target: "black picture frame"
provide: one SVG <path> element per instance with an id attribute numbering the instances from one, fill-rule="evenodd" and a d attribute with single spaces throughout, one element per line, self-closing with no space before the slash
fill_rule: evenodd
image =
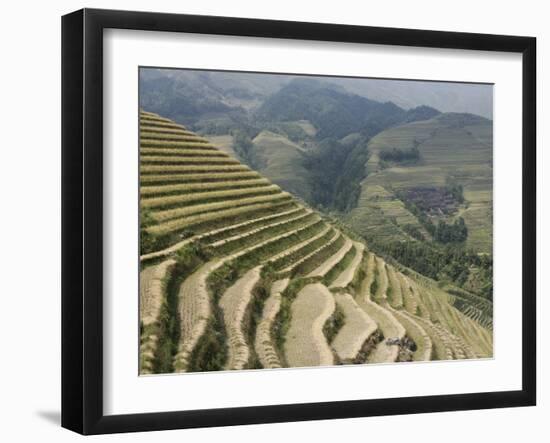
<path id="1" fill-rule="evenodd" d="M 525 37 L 371 27 L 173 14 L 85 9 L 63 16 L 62 21 L 62 426 L 83 434 L 95 434 L 340 418 L 527 406 L 536 405 L 536 38 Z M 307 40 L 508 52 L 522 54 L 523 73 L 522 124 L 523 181 L 522 334 L 522 390 L 414 397 L 263 406 L 106 416 L 103 412 L 103 344 L 102 340 L 103 312 L 103 146 L 103 31 L 108 28 Z"/>

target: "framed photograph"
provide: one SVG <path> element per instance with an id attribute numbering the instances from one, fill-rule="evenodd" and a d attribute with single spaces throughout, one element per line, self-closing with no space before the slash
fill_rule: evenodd
<path id="1" fill-rule="evenodd" d="M 535 38 L 217 17 L 84 9 L 62 17 L 62 170 L 63 174 L 62 426 L 83 434 L 92 434 L 523 406 L 536 404 L 536 183 L 535 179 L 536 43 Z"/>

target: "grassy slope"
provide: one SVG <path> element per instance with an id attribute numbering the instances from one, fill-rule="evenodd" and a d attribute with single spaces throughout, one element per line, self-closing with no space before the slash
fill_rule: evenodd
<path id="1" fill-rule="evenodd" d="M 490 121 L 482 120 L 471 122 L 461 122 L 459 117 L 447 114 L 432 119 L 404 125 L 384 131 L 373 138 L 369 144 L 371 156 L 367 164 L 368 177 L 363 181 L 358 207 L 353 210 L 349 217 L 353 226 L 361 232 L 391 238 L 406 238 L 406 234 L 399 228 L 410 222 L 412 216 L 394 196 L 391 191 L 420 186 L 444 186 L 448 178 L 453 178 L 459 183 L 463 184 L 466 203 L 460 214 L 464 217 L 469 230 L 468 245 L 476 248 L 481 251 L 488 252 L 492 243 L 492 127 Z M 415 139 L 418 143 L 422 161 L 413 165 L 392 165 L 382 170 L 378 161 L 378 153 L 395 148 L 406 149 L 413 147 Z M 384 194 L 376 199 L 376 194 Z M 397 227 L 392 221 L 397 222 Z"/>
<path id="2" fill-rule="evenodd" d="M 308 171 L 303 167 L 304 155 L 301 147 L 283 136 L 267 131 L 262 131 L 253 141 L 255 147 L 254 152 L 254 164 L 258 166 L 258 171 L 275 183 L 279 185 L 285 190 L 303 198 L 307 201 L 311 199 L 311 181 Z"/>
<path id="3" fill-rule="evenodd" d="M 316 135 L 317 131 L 315 127 L 307 120 L 300 120 L 295 122 L 298 125 L 305 131 L 308 136 L 312 137 Z"/>
<path id="4" fill-rule="evenodd" d="M 233 138 L 230 134 L 222 135 L 213 135 L 207 134 L 203 136 L 208 139 L 208 140 L 222 151 L 228 154 L 237 159 L 239 158 L 235 152 L 233 148 Z"/>

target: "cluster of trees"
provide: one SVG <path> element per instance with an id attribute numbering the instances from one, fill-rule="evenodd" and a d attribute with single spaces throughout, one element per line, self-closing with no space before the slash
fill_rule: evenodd
<path id="1" fill-rule="evenodd" d="M 415 146 L 407 150 L 395 148 L 389 151 L 383 151 L 378 155 L 380 155 L 380 159 L 386 162 L 391 162 L 400 163 L 404 162 L 413 163 L 417 162 L 420 158 L 420 152 L 417 146 Z"/>
<path id="2" fill-rule="evenodd" d="M 341 174 L 342 169 L 350 150 L 349 146 L 344 145 L 335 139 L 331 138 L 327 138 L 320 142 L 316 151 L 310 153 L 305 159 L 304 164 L 305 168 L 311 172 L 315 185 L 312 190 L 313 203 L 318 206 L 324 208 L 332 208 L 335 200 L 335 190 L 336 184 Z"/>
<path id="3" fill-rule="evenodd" d="M 318 144 L 318 149 L 307 156 L 304 164 L 307 169 L 311 171 L 315 184 L 312 196 L 315 204 L 325 209 L 333 209 L 343 212 L 355 207 L 360 191 L 360 184 L 366 175 L 365 165 L 369 155 L 367 147 L 368 139 L 360 138 L 355 144 L 345 144 L 329 137 Z"/>
<path id="4" fill-rule="evenodd" d="M 407 225 L 402 226 L 402 229 L 408 234 L 415 239 L 421 241 L 425 240 L 424 236 L 418 227 L 414 225 L 410 224 L 405 224 Z"/>
<path id="5" fill-rule="evenodd" d="M 140 255 L 146 254 L 152 252 L 165 248 L 175 241 L 177 237 L 176 235 L 171 235 L 161 236 L 150 234 L 147 228 L 156 223 L 152 216 L 150 210 L 146 208 L 140 208 Z"/>
<path id="6" fill-rule="evenodd" d="M 236 129 L 232 131 L 233 143 L 232 147 L 235 152 L 246 164 L 251 165 L 252 157 L 252 152 L 254 148 L 253 142 L 248 133 L 240 129 Z"/>
<path id="7" fill-rule="evenodd" d="M 335 190 L 333 200 L 333 207 L 339 211 L 346 212 L 357 206 L 357 202 L 361 191 L 361 182 L 366 176 L 366 170 L 365 165 L 369 157 L 370 153 L 367 147 L 368 143 L 368 139 L 360 138 L 354 146 L 350 150 L 342 166 L 341 173 L 335 184 Z"/>
<path id="8" fill-rule="evenodd" d="M 461 204 L 464 203 L 464 190 L 462 185 L 454 182 L 449 182 L 445 188 L 448 193 L 451 194 L 456 201 Z"/>
<path id="9" fill-rule="evenodd" d="M 459 217 L 454 223 L 448 224 L 442 220 L 439 220 L 437 226 L 430 222 L 429 227 L 431 232 L 430 233 L 436 241 L 446 244 L 447 243 L 460 243 L 466 241 L 468 234 L 468 229 L 462 217 Z"/>
<path id="10" fill-rule="evenodd" d="M 142 255 L 152 251 L 155 248 L 156 244 L 155 238 L 147 231 L 147 227 L 151 225 L 153 221 L 150 211 L 147 209 L 142 208 L 140 215 L 140 255 Z"/>
<path id="11" fill-rule="evenodd" d="M 376 238 L 371 238 L 368 245 L 379 254 L 392 257 L 403 265 L 431 278 L 440 281 L 446 281 L 479 294 L 492 301 L 492 283 L 493 261 L 491 255 L 481 255 L 472 250 L 454 245 L 440 245 L 414 241 L 377 242 Z M 476 274 L 477 288 L 465 287 L 472 273 Z"/>
<path id="12" fill-rule="evenodd" d="M 467 240 L 468 234 L 468 229 L 463 218 L 459 217 L 452 223 L 448 223 L 443 220 L 439 220 L 435 225 L 427 214 L 415 204 L 407 199 L 402 192 L 398 192 L 397 195 L 404 203 L 406 208 L 414 215 L 433 238 L 436 241 L 444 244 L 453 243 L 462 243 Z M 421 234 L 412 230 L 411 228 L 407 228 L 406 232 L 407 232 L 416 239 L 421 240 Z M 457 184 L 457 190 L 459 190 L 462 196 L 462 186 Z"/>

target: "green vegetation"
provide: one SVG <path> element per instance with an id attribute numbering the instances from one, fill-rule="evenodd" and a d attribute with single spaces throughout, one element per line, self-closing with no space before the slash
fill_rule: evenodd
<path id="1" fill-rule="evenodd" d="M 238 276 L 242 275 L 242 269 L 250 269 L 264 262 L 266 259 L 283 252 L 291 246 L 306 240 L 319 233 L 324 228 L 323 223 L 320 221 L 315 223 L 307 225 L 304 229 L 299 230 L 289 231 L 285 234 L 282 234 L 277 237 L 270 237 L 271 241 L 261 243 L 260 246 L 240 256 L 236 259 L 231 261 L 224 266 L 228 270 L 229 274 L 236 271 Z"/>
<path id="2" fill-rule="evenodd" d="M 390 151 L 382 151 L 380 154 L 380 159 L 386 162 L 405 163 L 415 163 L 419 161 L 420 157 L 420 152 L 417 146 L 415 146 L 407 150 L 400 149 L 398 148 L 394 148 Z"/>
<path id="3" fill-rule="evenodd" d="M 366 175 L 365 165 L 370 155 L 367 146 L 366 139 L 360 138 L 354 145 L 342 166 L 341 173 L 336 183 L 332 205 L 337 211 L 346 212 L 357 206 L 357 202 L 360 194 L 360 186 L 362 181 Z"/>
<path id="4" fill-rule="evenodd" d="M 350 264 L 358 253 L 357 249 L 354 245 L 335 266 L 331 268 L 329 272 L 323 277 L 323 282 L 326 286 L 330 286 L 334 281 Z"/>
<path id="5" fill-rule="evenodd" d="M 364 186 L 363 184 L 357 207 L 345 217 L 351 227 L 366 238 L 373 237 L 381 241 L 397 241 L 410 240 L 411 236 L 409 233 L 414 232 L 414 236 L 423 240 L 430 239 L 430 235 L 426 230 L 422 222 L 396 195 L 380 185 Z"/>
<path id="6" fill-rule="evenodd" d="M 328 229 L 326 233 L 317 239 L 309 243 L 297 250 L 289 254 L 284 256 L 273 262 L 271 266 L 275 271 L 279 271 L 296 262 L 303 257 L 317 250 L 325 245 L 334 237 L 335 231 L 332 229 Z"/>
<path id="7" fill-rule="evenodd" d="M 365 176 L 365 170 L 364 166 L 369 156 L 366 140 L 361 137 L 352 143 L 346 143 L 330 138 L 324 140 L 317 145 L 317 149 L 309 154 L 305 163 L 306 167 L 310 172 L 315 185 L 311 197 L 314 204 L 321 208 L 332 209 L 339 211 L 347 211 L 355 206 L 359 195 L 361 181 Z"/>
<path id="8" fill-rule="evenodd" d="M 421 274 L 442 282 L 451 282 L 460 287 L 464 286 L 468 281 L 470 275 L 475 272 L 479 275 L 479 282 L 474 291 L 487 300 L 492 300 L 492 273 L 493 265 L 491 256 L 478 254 L 474 251 L 452 245 L 441 247 L 431 244 L 412 241 L 378 243 L 375 239 L 371 239 L 369 243 L 372 249 L 380 254 L 393 257 L 396 261 L 412 269 Z"/>
<path id="9" fill-rule="evenodd" d="M 435 228 L 432 234 L 435 240 L 441 243 L 459 243 L 463 242 L 467 239 L 468 231 L 463 218 L 459 217 L 452 225 L 445 222 L 443 220 L 439 220 L 438 224 Z"/>
<path id="10" fill-rule="evenodd" d="M 287 122 L 265 123 L 265 129 L 269 131 L 283 136 L 295 143 L 301 143 L 307 140 L 316 133 L 315 128 L 308 122 L 304 120 L 296 122 L 291 121 Z"/>
<path id="11" fill-rule="evenodd" d="M 318 135 L 321 139 L 329 137 L 341 138 L 350 133 L 357 132 L 370 136 L 391 125 L 405 120 L 407 112 L 392 103 L 381 103 L 348 93 L 321 82 L 309 79 L 295 79 L 266 100 L 258 110 L 258 118 L 267 121 L 289 121 L 306 120 L 312 123 L 319 131 Z"/>
<path id="12" fill-rule="evenodd" d="M 373 297 L 378 293 L 379 285 L 379 271 L 377 267 L 374 268 L 374 273 L 371 285 L 369 290 L 372 297 L 373 295 Z"/>
<path id="13" fill-rule="evenodd" d="M 313 255 L 301 263 L 292 270 L 292 276 L 295 277 L 299 276 L 303 276 L 311 272 L 339 250 L 340 250 L 344 243 L 345 239 L 341 234 L 336 240 Z"/>
<path id="14" fill-rule="evenodd" d="M 158 244 L 158 240 L 151 234 L 148 232 L 147 228 L 152 225 L 154 221 L 149 210 L 145 209 L 140 211 L 140 254 L 142 255 L 158 248 L 160 249 L 163 246 Z"/>
<path id="15" fill-rule="evenodd" d="M 449 179 L 447 184 L 446 187 L 447 192 L 452 195 L 455 200 L 460 204 L 464 203 L 465 199 L 464 194 L 464 189 L 463 185 L 451 179 Z"/>
<path id="16" fill-rule="evenodd" d="M 300 229 L 309 226 L 315 226 L 320 229 L 323 225 L 322 223 L 315 214 L 309 214 L 304 217 L 291 221 L 285 223 L 281 222 L 275 226 L 264 228 L 253 234 L 249 235 L 233 240 L 228 240 L 218 247 L 215 247 L 216 253 L 220 255 L 227 255 L 232 252 L 244 249 L 252 245 L 257 244 L 289 231 L 296 229 Z"/>
<path id="17" fill-rule="evenodd" d="M 253 144 L 251 139 L 247 133 L 238 129 L 234 129 L 231 133 L 233 140 L 232 148 L 237 155 L 243 162 L 247 164 L 251 164 L 251 158 L 253 154 Z"/>
<path id="18" fill-rule="evenodd" d="M 163 249 L 183 239 L 215 230 L 227 226 L 273 214 L 277 211 L 284 211 L 295 207 L 294 203 L 290 202 L 286 200 L 270 203 L 263 203 L 228 209 L 206 214 L 201 214 L 187 218 L 188 224 L 182 224 L 171 230 L 163 229 L 158 225 L 149 224 L 147 227 L 140 230 L 140 237 L 145 239 L 141 245 L 141 254 L 145 254 Z M 142 209 L 142 213 L 147 214 L 147 210 Z"/>
<path id="19" fill-rule="evenodd" d="M 369 252 L 365 251 L 362 256 L 361 261 L 357 270 L 351 282 L 347 288 L 352 295 L 356 295 L 361 292 L 361 288 L 367 276 L 367 272 L 369 256 Z"/>
<path id="20" fill-rule="evenodd" d="M 154 373 L 168 373 L 173 371 L 173 358 L 177 351 L 180 334 L 180 319 L 178 313 L 178 294 L 181 283 L 202 264 L 208 260 L 209 254 L 203 246 L 199 243 L 194 243 L 179 250 L 176 256 L 176 264 L 172 273 L 174 277 L 169 279 L 166 284 L 166 297 L 162 305 L 158 330 L 154 332 L 164 339 L 159 344 L 155 357 L 154 368 Z"/>
<path id="21" fill-rule="evenodd" d="M 223 324 L 223 318 L 220 308 L 215 308 L 214 315 L 210 318 L 205 332 L 201 337 L 198 344 L 194 348 L 188 368 L 189 372 L 205 372 L 222 370 L 227 357 L 227 345 L 225 341 L 225 334 Z"/>
<path id="22" fill-rule="evenodd" d="M 265 270 L 262 273 L 262 277 L 253 290 L 253 297 L 251 302 L 248 307 L 243 325 L 243 330 L 245 330 L 247 334 L 247 342 L 251 344 L 254 343 L 256 335 L 257 327 L 262 317 L 262 314 L 265 302 L 269 296 L 272 283 L 273 283 L 274 279 L 272 272 Z M 249 368 L 254 369 L 258 369 L 262 367 L 261 363 L 256 354 L 253 346 L 250 346 L 251 355 L 249 361 Z"/>
<path id="23" fill-rule="evenodd" d="M 344 326 L 345 320 L 345 314 L 342 308 L 338 305 L 336 305 L 333 314 L 328 318 L 323 327 L 323 332 L 326 338 L 328 343 L 331 343 L 340 330 Z"/>
<path id="24" fill-rule="evenodd" d="M 223 240 L 261 228 L 265 226 L 296 218 L 305 214 L 305 209 L 292 206 L 288 208 L 281 208 L 281 212 L 276 212 L 273 210 L 267 211 L 255 217 L 249 217 L 243 221 L 247 224 L 237 223 L 235 227 L 230 227 L 236 223 L 229 224 L 225 223 L 219 226 L 226 226 L 226 229 L 218 230 L 213 230 L 210 226 L 204 233 L 204 239 L 210 243 L 214 243 Z"/>

